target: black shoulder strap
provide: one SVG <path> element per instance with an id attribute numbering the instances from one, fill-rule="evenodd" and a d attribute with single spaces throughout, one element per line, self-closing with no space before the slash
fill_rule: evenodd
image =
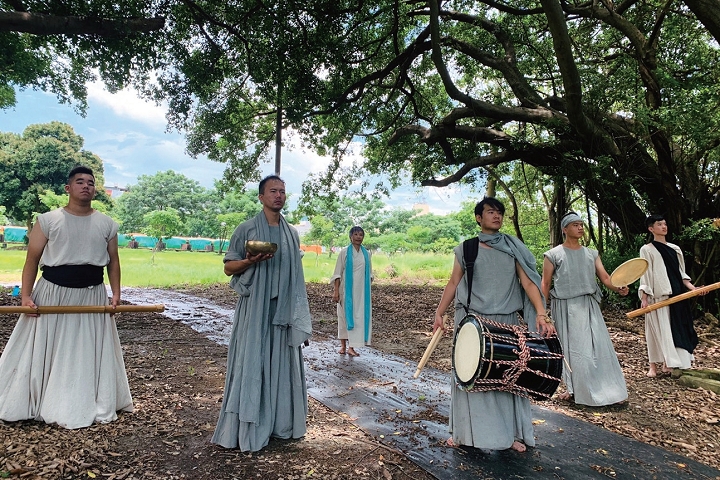
<path id="1" fill-rule="evenodd" d="M 472 287 L 474 268 L 474 264 L 478 254 L 479 248 L 479 237 L 474 237 L 463 241 L 463 257 L 465 264 L 466 274 L 468 286 L 468 297 L 465 307 L 466 314 L 469 313 L 469 309 L 471 297 Z"/>

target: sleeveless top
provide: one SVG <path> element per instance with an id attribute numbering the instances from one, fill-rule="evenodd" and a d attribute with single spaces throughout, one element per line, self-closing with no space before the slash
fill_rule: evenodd
<path id="1" fill-rule="evenodd" d="M 63 207 L 37 216 L 37 222 L 48 241 L 43 252 L 40 262 L 40 266 L 78 265 L 92 265 L 104 267 L 108 264 L 110 259 L 107 249 L 108 242 L 118 234 L 118 224 L 106 215 L 96 211 L 87 216 L 77 216 L 67 212 Z"/>
<path id="2" fill-rule="evenodd" d="M 576 250 L 559 245 L 548 251 L 544 255 L 554 265 L 553 282 L 553 287 L 551 291 L 551 297 L 559 299 L 567 299 L 587 295 L 594 295 L 599 302 L 601 298 L 601 291 L 596 279 L 595 261 L 598 257 L 598 251 L 584 247 Z"/>

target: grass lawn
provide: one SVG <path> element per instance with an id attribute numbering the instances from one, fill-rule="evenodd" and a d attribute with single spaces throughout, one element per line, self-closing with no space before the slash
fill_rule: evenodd
<path id="1" fill-rule="evenodd" d="M 177 251 L 172 250 L 153 253 L 149 250 L 120 248 L 120 256 L 122 275 L 122 285 L 137 287 L 166 287 L 180 285 L 190 285 L 222 283 L 230 280 L 222 271 L 222 257 L 215 252 Z M 375 281 L 405 283 L 442 285 L 448 280 L 451 271 L 453 259 L 451 254 L 434 254 L 412 253 L 389 256 L 377 252 L 372 258 Z M 18 245 L 9 244 L 9 249 L 0 249 L 0 284 L 20 284 L 23 265 L 25 260 L 25 251 L 20 249 Z M 307 253 L 303 258 L 305 277 L 307 282 L 327 283 L 334 272 L 337 255 L 330 257 L 326 254 Z"/>

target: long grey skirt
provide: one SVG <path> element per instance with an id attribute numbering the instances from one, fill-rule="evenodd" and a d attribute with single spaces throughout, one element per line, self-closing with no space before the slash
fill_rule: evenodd
<path id="1" fill-rule="evenodd" d="M 288 347 L 288 328 L 283 326 L 267 325 L 268 333 L 263 340 L 261 345 L 251 345 L 245 341 L 244 330 L 248 327 L 245 309 L 246 302 L 242 298 L 237 305 L 233 329 L 229 343 L 228 362 L 224 395 L 217 426 L 211 441 L 226 448 L 238 448 L 242 451 L 258 451 L 267 445 L 271 437 L 282 438 L 299 438 L 305 435 L 308 406 L 303 357 L 301 347 Z M 239 391 L 246 388 L 261 389 L 260 404 L 256 407 L 259 413 L 257 423 L 242 420 L 248 411 L 248 406 L 238 404 Z M 262 381 L 257 385 L 242 385 L 238 373 L 243 366 L 241 358 L 262 363 Z M 270 319 L 274 311 L 275 301 L 271 301 Z M 251 353 L 245 350 L 252 349 Z"/>
<path id="2" fill-rule="evenodd" d="M 624 376 L 598 303 L 590 294 L 569 299 L 552 299 L 552 312 L 565 358 L 571 369 L 563 368 L 563 378 L 569 393 L 573 394 L 575 403 L 591 406 L 609 405 L 626 400 L 628 396 Z"/>
<path id="3" fill-rule="evenodd" d="M 104 423 L 116 420 L 118 410 L 133 411 L 133 405 L 115 321 L 109 314 L 43 314 L 38 317 L 20 316 L 0 359 L 0 418 L 7 421 L 32 419 L 56 424 L 71 429 L 89 426 L 95 422 Z M 37 305 L 108 305 L 108 297 L 104 284 L 88 288 L 70 288 L 59 286 L 40 278 L 33 292 L 33 299 Z"/>

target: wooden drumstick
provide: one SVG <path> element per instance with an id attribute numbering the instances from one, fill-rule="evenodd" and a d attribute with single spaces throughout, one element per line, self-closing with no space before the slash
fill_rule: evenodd
<path id="1" fill-rule="evenodd" d="M 430 356 L 437 346 L 444 332 L 444 326 L 448 317 L 444 315 L 443 320 L 443 326 L 437 329 L 433 335 L 430 342 L 423 355 L 413 376 L 413 378 L 417 378 L 427 362 Z"/>
<path id="2" fill-rule="evenodd" d="M 25 306 L 0 306 L 0 314 L 36 314 L 67 313 L 108 313 L 131 312 L 163 312 L 166 307 L 162 304 L 154 305 L 118 305 L 114 310 L 111 305 L 89 306 L 40 306 L 36 309 Z"/>
<path id="3" fill-rule="evenodd" d="M 716 289 L 720 288 L 720 282 L 718 282 L 713 284 L 695 289 L 653 304 L 643 308 L 637 309 L 625 314 L 629 318 L 633 318 L 655 310 L 692 297 L 709 292 Z"/>

